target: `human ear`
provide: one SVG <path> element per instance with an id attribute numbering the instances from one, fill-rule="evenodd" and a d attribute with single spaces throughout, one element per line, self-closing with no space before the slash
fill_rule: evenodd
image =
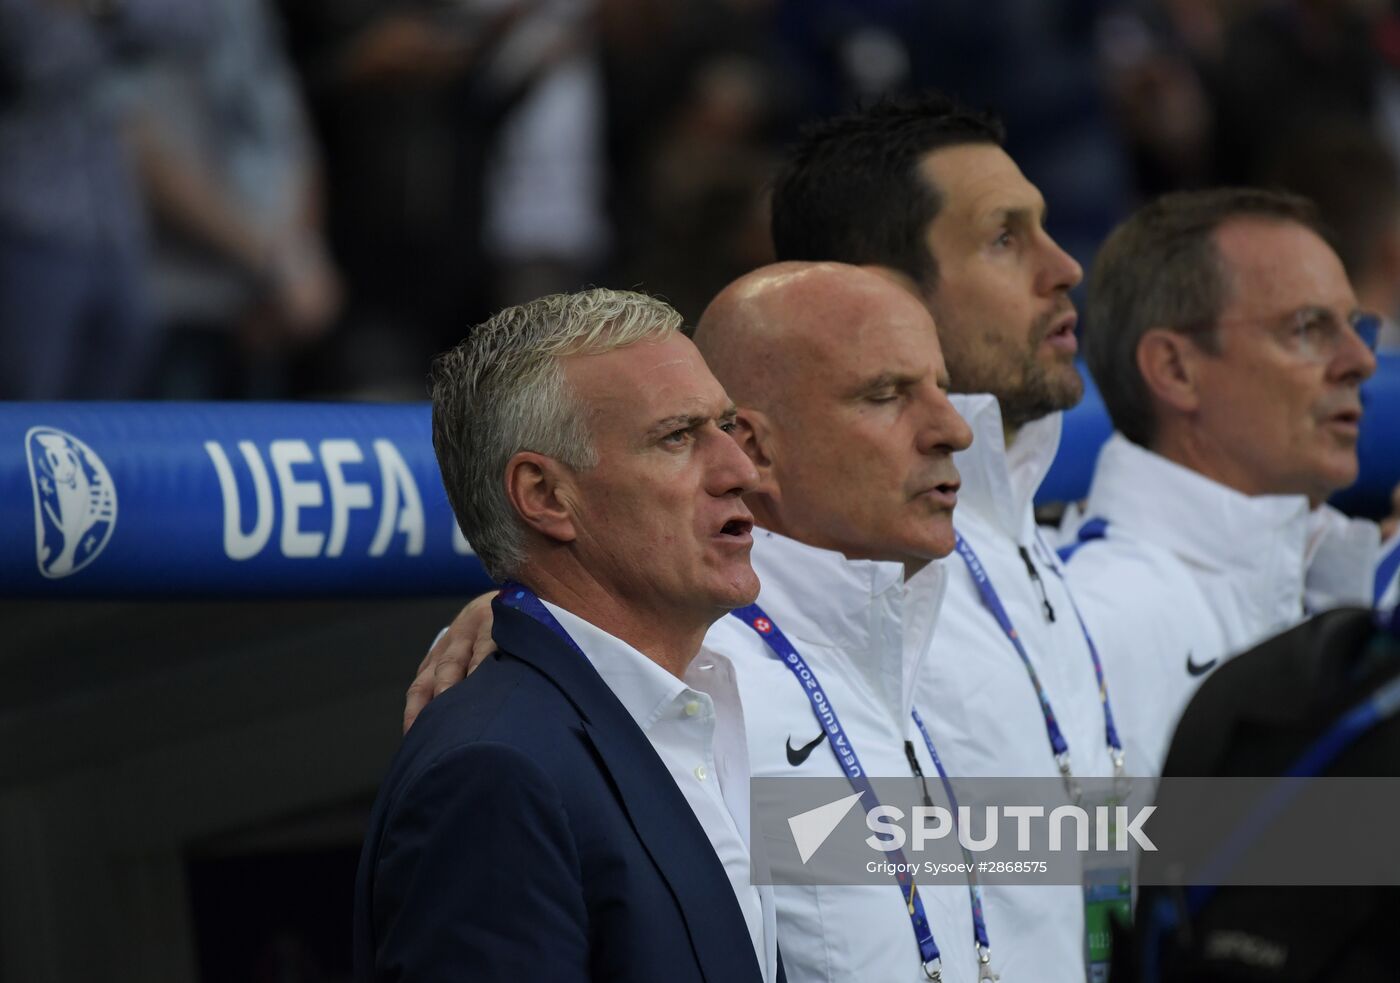
<path id="1" fill-rule="evenodd" d="M 1192 413 L 1199 407 L 1201 379 L 1200 364 L 1202 353 L 1195 343 L 1182 333 L 1167 328 L 1149 328 L 1139 341 L 1136 353 L 1136 362 L 1151 402 L 1179 413 Z"/>
<path id="2" fill-rule="evenodd" d="M 577 538 L 578 532 L 570 503 L 574 498 L 572 491 L 572 472 L 557 460 L 534 452 L 522 451 L 515 454 L 505 466 L 505 485 L 507 497 L 512 507 L 523 523 L 547 538 L 559 542 L 570 542 Z"/>
<path id="3" fill-rule="evenodd" d="M 759 476 L 759 481 L 754 494 L 775 495 L 778 489 L 778 483 L 774 472 L 775 432 L 767 416 L 759 411 L 748 408 L 739 408 L 732 435 L 753 464 Z"/>

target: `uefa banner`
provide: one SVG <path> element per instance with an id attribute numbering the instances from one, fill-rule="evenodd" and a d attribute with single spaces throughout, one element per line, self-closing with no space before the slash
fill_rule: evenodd
<path id="1" fill-rule="evenodd" d="M 427 405 L 160 403 L 0 403 L 0 593 L 10 596 L 191 597 L 468 594 L 490 588 L 490 582 L 456 526 L 433 453 Z"/>
<path id="2" fill-rule="evenodd" d="M 0 403 L 0 595 L 63 597 L 230 597 L 459 595 L 489 589 L 491 583 L 456 526 L 433 454 L 428 404 L 284 403 Z M 1383 515 L 1400 476 L 1400 354 L 1388 354 L 1361 390 L 1365 412 L 1358 451 L 1361 479 L 1336 497 L 1337 504 L 1364 514 Z M 1112 431 L 1101 400 L 1091 384 L 1081 405 L 1067 413 L 1057 461 L 1037 494 L 1037 502 L 1071 501 L 1085 496 L 1099 447 Z"/>

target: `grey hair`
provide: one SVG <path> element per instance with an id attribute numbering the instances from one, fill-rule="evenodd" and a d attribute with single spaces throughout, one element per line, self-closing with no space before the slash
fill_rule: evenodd
<path id="1" fill-rule="evenodd" d="M 553 294 L 503 310 L 471 330 L 464 341 L 434 359 L 430 376 L 433 442 L 446 492 L 462 531 L 490 575 L 500 581 L 515 576 L 525 558 L 524 527 L 507 498 L 504 481 L 506 465 L 517 452 L 532 451 L 557 460 L 574 470 L 587 470 L 598 463 L 587 422 L 587 414 L 568 387 L 559 359 L 574 354 L 599 354 L 646 340 L 667 338 L 682 328 L 683 318 L 666 303 L 641 293 L 595 288 L 569 294 Z"/>

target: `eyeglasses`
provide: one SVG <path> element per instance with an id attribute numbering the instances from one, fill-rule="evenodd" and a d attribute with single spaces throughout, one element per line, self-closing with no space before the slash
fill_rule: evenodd
<path id="1" fill-rule="evenodd" d="M 1322 363 L 1330 362 L 1344 343 L 1348 328 L 1358 336 L 1369 350 L 1375 352 L 1382 318 L 1370 312 L 1352 312 L 1344 325 L 1331 310 L 1324 308 L 1304 308 L 1291 315 L 1278 334 L 1279 339 L 1288 349 L 1307 361 Z"/>
<path id="2" fill-rule="evenodd" d="M 1331 309 L 1320 307 L 1303 307 L 1282 318 L 1274 320 L 1269 326 L 1270 335 L 1284 348 L 1302 360 L 1320 364 L 1330 363 L 1346 341 L 1348 332 L 1353 332 L 1371 352 L 1375 352 L 1383 318 L 1374 313 L 1362 311 L 1352 312 L 1343 322 Z M 1262 319 L 1240 318 L 1242 323 L 1257 323 Z M 1224 319 L 1216 324 L 1225 324 Z"/>

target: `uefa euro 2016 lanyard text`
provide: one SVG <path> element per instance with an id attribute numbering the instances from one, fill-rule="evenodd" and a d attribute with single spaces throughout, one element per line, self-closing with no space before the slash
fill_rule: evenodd
<path id="1" fill-rule="evenodd" d="M 852 788 L 861 795 L 861 802 L 867 813 L 881 805 L 860 762 L 853 744 L 845 732 L 827 695 L 813 671 L 771 618 L 756 604 L 730 612 L 756 632 L 774 654 L 797 678 L 810 702 L 815 716 Z M 916 886 L 908 873 L 911 868 L 900 849 L 892 852 L 897 882 L 910 917 L 926 978 L 941 981 L 941 955 Z M 995 981 L 990 965 L 991 955 L 980 890 L 973 875 L 969 876 L 969 885 L 974 931 L 974 943 L 979 966 L 979 979 Z M 922 735 L 956 815 L 956 800 L 944 768 L 925 727 L 915 710 L 913 718 Z M 911 752 L 911 764 L 918 765 Z"/>
<path id="2" fill-rule="evenodd" d="M 977 554 L 959 533 L 956 537 L 956 548 L 974 581 L 983 604 L 996 621 L 1022 661 L 1036 693 L 1042 712 L 1051 749 L 1071 800 L 1077 803 L 1082 797 L 1073 773 L 1069 746 L 1062 733 L 1040 678 L 1010 618 Z M 1114 766 L 1115 778 L 1122 778 L 1124 774 L 1124 753 L 1114 720 L 1101 661 L 1092 638 L 1072 598 L 1066 590 L 1090 654 L 1103 710 L 1106 744 Z M 1060 571 L 1052 564 L 1049 568 L 1060 578 Z"/>
<path id="3" fill-rule="evenodd" d="M 1086 966 L 1090 983 L 1106 982 L 1111 962 L 1111 919 L 1131 917 L 1131 869 L 1125 866 L 1111 865 L 1092 871 L 1086 866 L 1085 894 Z M 1083 794 L 1073 772 L 1069 747 L 1059 726 L 1047 694 L 1021 639 L 977 554 L 959 533 L 956 538 L 956 548 L 974 581 L 983 604 L 996 621 L 1022 661 L 1040 704 L 1051 749 L 1071 801 L 1078 804 Z M 1066 592 L 1089 651 L 1096 678 L 1104 718 L 1105 740 L 1114 767 L 1114 778 L 1120 782 L 1124 780 L 1124 754 L 1115 723 L 1101 661 L 1094 642 L 1066 585 Z M 1032 578 L 1039 579 L 1028 553 L 1023 550 L 1022 555 Z M 1048 567 L 1063 582 L 1063 575 L 1053 562 Z M 1047 616 L 1054 618 L 1046 598 Z"/>

